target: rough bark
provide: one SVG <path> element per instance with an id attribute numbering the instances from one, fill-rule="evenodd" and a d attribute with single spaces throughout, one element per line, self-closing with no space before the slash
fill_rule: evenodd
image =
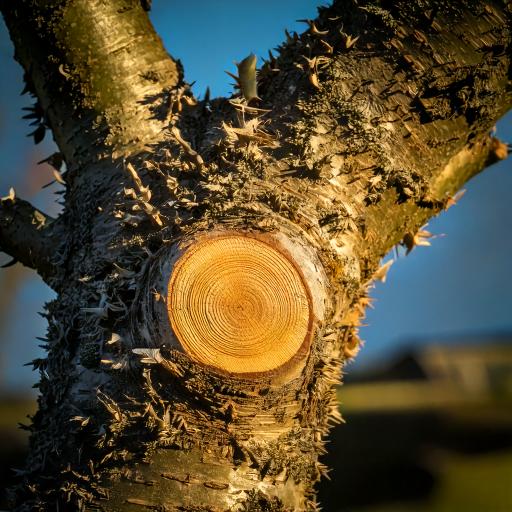
<path id="1" fill-rule="evenodd" d="M 398 242 L 413 247 L 423 222 L 450 205 L 459 186 L 503 154 L 503 146 L 489 135 L 492 125 L 511 105 L 511 10 L 501 2 L 361 2 L 339 1 L 319 11 L 319 18 L 300 36 L 294 34 L 259 72 L 259 100 L 250 95 L 250 102 L 224 99 L 194 104 L 173 61 L 165 56 L 141 6 L 136 1 L 88 2 L 81 0 L 1 3 L 19 58 L 69 167 L 60 259 L 50 281 L 60 294 L 48 307 L 48 359 L 33 362 L 41 371 L 39 410 L 33 420 L 30 459 L 13 501 L 19 510 L 87 509 L 120 510 L 315 510 L 314 485 L 326 469 L 318 462 L 330 424 L 340 419 L 333 386 L 338 383 L 343 362 L 357 353 L 357 326 L 367 304 L 367 284 L 384 273 L 378 262 Z M 288 364 L 268 372 L 233 374 L 193 360 L 171 328 L 167 314 L 168 284 L 176 261 L 199 243 L 232 233 L 263 241 L 286 257 L 300 273 L 310 293 L 311 326 L 308 341 Z M 45 274 L 32 256 L 23 258 L 12 231 L 2 231 L 2 248 Z M 107 25 L 100 38 L 94 27 Z"/>
<path id="2" fill-rule="evenodd" d="M 50 284 L 56 273 L 56 266 L 58 258 L 58 251 L 63 233 L 60 223 L 53 220 L 27 202 L 16 198 L 14 190 L 11 189 L 10 195 L 0 199 L 0 250 L 10 255 L 16 261 L 36 270 L 45 281 Z"/>
<path id="3" fill-rule="evenodd" d="M 41 125 L 51 127 L 52 133 L 67 163 L 73 168 L 82 168 L 105 157 L 110 158 L 129 153 L 163 137 L 162 132 L 167 125 L 163 106 L 167 103 L 172 90 L 181 84 L 181 69 L 167 54 L 139 2 L 130 0 L 115 0 L 107 2 L 92 0 L 67 2 L 62 0 L 19 2 L 2 1 L 2 11 L 16 50 L 15 57 L 25 69 L 26 90 L 37 96 Z"/>

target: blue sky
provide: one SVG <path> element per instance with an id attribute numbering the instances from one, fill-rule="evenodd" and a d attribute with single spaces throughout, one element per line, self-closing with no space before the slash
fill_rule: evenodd
<path id="1" fill-rule="evenodd" d="M 428 229 L 437 236 L 430 247 L 418 247 L 409 256 L 400 258 L 391 268 L 386 284 L 379 283 L 374 290 L 375 308 L 369 311 L 367 326 L 360 331 L 366 343 L 356 362 L 349 369 L 383 360 L 405 344 L 420 344 L 433 339 L 512 331 L 512 273 L 510 269 L 512 213 L 510 197 L 512 190 L 512 159 L 490 168 L 467 184 L 465 195 L 457 205 L 430 222 Z M 183 62 L 188 82 L 195 82 L 194 91 L 201 96 L 209 85 L 214 96 L 232 94 L 231 80 L 223 71 L 235 72 L 234 61 L 239 61 L 252 52 L 261 57 L 284 39 L 284 29 L 304 31 L 305 25 L 294 20 L 314 17 L 319 2 L 299 0 L 262 1 L 256 2 L 155 0 L 151 17 L 169 52 Z M 22 107 L 30 105 L 28 98 L 19 96 L 22 86 L 22 71 L 12 58 L 13 51 L 3 24 L 0 28 L 0 56 L 2 60 L 0 83 L 0 195 L 4 195 L 13 184 L 21 197 L 27 198 L 46 211 L 57 212 L 55 185 L 41 191 L 40 186 L 52 180 L 49 167 L 34 164 L 51 153 L 53 147 L 49 139 L 36 148 L 26 134 L 30 131 L 27 123 L 21 121 Z M 24 363 L 41 355 L 35 336 L 44 335 L 45 322 L 37 313 L 53 294 L 34 274 L 24 281 L 11 301 L 7 319 L 0 328 L 0 386 L 18 390 L 29 389 L 37 377 Z M 503 140 L 512 141 L 512 114 L 498 123 L 498 134 Z"/>

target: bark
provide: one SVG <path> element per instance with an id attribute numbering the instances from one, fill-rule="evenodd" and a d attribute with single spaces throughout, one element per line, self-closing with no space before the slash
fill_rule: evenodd
<path id="1" fill-rule="evenodd" d="M 61 242 L 62 230 L 60 223 L 48 217 L 28 203 L 15 197 L 15 193 L 12 189 L 9 196 L 0 199 L 0 250 L 12 256 L 14 261 L 18 261 L 31 268 L 35 269 L 46 282 L 50 284 L 56 273 L 56 266 L 58 258 L 58 250 Z"/>
<path id="2" fill-rule="evenodd" d="M 66 162 L 73 168 L 82 168 L 105 157 L 110 158 L 129 153 L 161 138 L 167 123 L 161 109 L 172 89 L 179 85 L 182 78 L 180 68 L 166 53 L 139 2 L 127 0 L 116 0 L 109 2 L 83 0 L 70 2 L 55 0 L 44 2 L 29 0 L 21 2 L 2 1 L 2 11 L 16 50 L 15 57 L 25 69 L 26 89 L 38 97 L 42 126 L 49 125 Z"/>
<path id="3" fill-rule="evenodd" d="M 240 64 L 240 85 L 247 98 L 195 103 L 182 79 L 177 65 L 165 55 L 139 2 L 26 1 L 1 4 L 20 61 L 68 165 L 66 203 L 62 218 L 61 251 L 50 281 L 60 295 L 48 307 L 48 359 L 33 362 L 41 371 L 39 410 L 33 420 L 30 459 L 13 499 L 18 510 L 274 510 L 316 510 L 314 484 L 326 470 L 319 461 L 330 424 L 340 420 L 334 389 L 344 362 L 358 351 L 357 327 L 368 301 L 367 286 L 386 272 L 378 264 L 383 255 L 399 242 L 410 248 L 420 241 L 422 223 L 453 203 L 453 195 L 466 180 L 503 155 L 504 146 L 488 134 L 496 120 L 511 106 L 511 7 L 499 2 L 356 3 L 340 0 L 321 11 L 303 35 L 292 34 L 260 71 L 258 99 L 251 84 L 250 59 Z M 307 288 L 310 323 L 304 341 L 287 363 L 267 371 L 225 372 L 220 364 L 193 357 L 171 325 L 172 291 L 168 288 L 173 272 L 195 250 L 225 236 L 259 241 L 288 261 Z M 2 249 L 45 274 L 46 251 L 37 240 L 20 245 L 13 231 L 2 225 Z"/>

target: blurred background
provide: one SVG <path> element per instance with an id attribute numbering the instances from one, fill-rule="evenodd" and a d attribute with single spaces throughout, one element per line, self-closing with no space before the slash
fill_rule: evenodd
<path id="1" fill-rule="evenodd" d="M 385 282 L 373 288 L 374 309 L 370 309 L 361 336 L 366 342 L 357 359 L 345 368 L 345 385 L 338 391 L 345 423 L 334 430 L 325 461 L 332 469 L 331 480 L 320 485 L 320 499 L 326 511 L 403 512 L 511 512 L 512 506 L 512 273 L 510 268 L 512 249 L 512 167 L 511 159 L 493 166 L 467 184 L 466 193 L 456 206 L 431 221 L 427 229 L 435 235 L 431 247 L 417 247 L 407 258 L 400 253 Z M 236 72 L 233 64 L 253 52 L 261 58 L 284 39 L 284 30 L 303 32 L 306 26 L 294 20 L 315 17 L 318 2 L 311 0 L 261 0 L 256 3 L 234 2 L 154 0 L 151 17 L 170 54 L 181 59 L 196 95 L 202 96 L 208 85 L 214 97 L 233 93 L 226 71 Z M 4 489 L 12 475 L 11 468 L 22 466 L 27 440 L 24 432 L 16 426 L 35 410 L 37 376 L 26 363 L 44 355 L 36 337 L 45 335 L 45 321 L 38 313 L 53 294 L 32 271 L 17 265 L 0 270 L 0 488 Z M 46 164 L 36 164 L 55 151 L 49 134 L 35 147 L 22 108 L 31 106 L 30 98 L 19 95 L 23 88 L 21 67 L 13 60 L 13 49 L 3 22 L 0 28 L 1 73 L 0 78 L 0 196 L 6 195 L 10 187 L 51 216 L 59 213 L 58 184 L 52 183 L 52 169 Z M 512 142 L 512 113 L 497 123 L 497 136 L 505 142 Z M 0 265 L 10 260 L 0 252 Z M 4 506 L 4 494 L 0 491 L 0 509 Z"/>

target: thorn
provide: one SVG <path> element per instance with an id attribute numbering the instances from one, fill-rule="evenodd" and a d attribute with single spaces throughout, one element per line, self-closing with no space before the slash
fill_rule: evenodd
<path id="1" fill-rule="evenodd" d="M 0 199 L 1 202 L 5 202 L 7 201 L 14 202 L 15 198 L 16 200 L 16 195 L 15 191 L 13 187 L 12 186 L 9 190 L 9 191 L 8 195 L 1 198 Z"/>
<path id="2" fill-rule="evenodd" d="M 329 30 L 323 31 L 318 30 L 316 26 L 314 21 L 309 19 L 299 19 L 298 22 L 302 22 L 307 24 L 311 33 L 312 34 L 317 36 L 329 34 Z"/>
<path id="3" fill-rule="evenodd" d="M 407 249 L 406 254 L 410 253 L 414 247 L 419 246 L 431 246 L 431 243 L 427 240 L 434 236 L 428 231 L 422 228 L 414 234 L 410 233 L 406 233 L 403 238 L 402 243 Z"/>
<path id="4" fill-rule="evenodd" d="M 193 106 L 197 105 L 197 102 L 195 98 L 191 96 L 184 95 L 181 97 L 181 101 L 182 101 L 188 106 Z"/>
<path id="5" fill-rule="evenodd" d="M 209 86 L 207 86 L 204 96 L 203 102 L 208 103 L 210 102 L 210 98 L 211 92 Z"/>
<path id="6" fill-rule="evenodd" d="M 494 158 L 494 161 L 503 160 L 508 157 L 508 145 L 505 143 L 494 137 L 493 136 L 491 143 L 491 154 Z"/>
<path id="7" fill-rule="evenodd" d="M 270 66 L 273 68 L 276 63 L 276 59 L 272 53 L 272 51 L 270 50 L 268 50 L 269 62 Z"/>
<path id="8" fill-rule="evenodd" d="M 107 346 L 108 345 L 115 344 L 122 341 L 122 337 L 118 334 L 116 333 L 112 333 L 110 339 L 106 341 Z"/>
<path id="9" fill-rule="evenodd" d="M 61 173 L 55 169 L 53 171 L 53 176 L 55 177 L 55 181 L 63 185 L 66 185 L 66 182 L 63 177 Z"/>
<path id="10" fill-rule="evenodd" d="M 290 44 L 290 43 L 294 43 L 298 40 L 298 36 L 297 33 L 294 32 L 293 38 L 292 36 L 286 28 L 285 30 L 285 34 L 287 39 L 287 43 Z"/>
<path id="11" fill-rule="evenodd" d="M 140 362 L 148 364 L 158 364 L 162 362 L 163 358 L 160 352 L 160 349 L 142 348 L 135 348 L 131 350 L 135 355 L 141 356 Z"/>
<path id="12" fill-rule="evenodd" d="M 34 112 L 33 112 L 29 114 L 27 114 L 22 116 L 22 119 L 34 119 L 38 120 L 38 123 L 41 117 L 38 113 Z"/>
<path id="13" fill-rule="evenodd" d="M 39 124 L 39 126 L 32 132 L 27 135 L 28 136 L 33 136 L 35 145 L 36 144 L 38 144 L 44 139 L 46 130 L 44 125 L 43 124 Z"/>
<path id="14" fill-rule="evenodd" d="M 320 84 L 318 79 L 318 75 L 316 73 L 312 73 L 308 75 L 309 82 L 317 89 L 320 89 Z"/>
<path id="15" fill-rule="evenodd" d="M 332 46 L 328 43 L 325 41 L 321 39 L 320 42 L 323 46 L 327 54 L 332 55 L 334 50 L 333 46 Z"/>
<path id="16" fill-rule="evenodd" d="M 253 100 L 260 100 L 257 93 L 257 74 L 256 72 L 257 56 L 251 53 L 250 55 L 237 64 L 238 72 L 237 82 L 238 82 L 240 90 L 245 99 L 249 103 Z"/>
<path id="17" fill-rule="evenodd" d="M 373 275 L 373 279 L 378 280 L 379 280 L 384 283 L 386 282 L 387 274 L 390 268 L 391 267 L 395 260 L 391 259 L 380 267 Z"/>
<path id="18" fill-rule="evenodd" d="M 56 152 L 46 158 L 36 163 L 41 164 L 46 163 L 54 167 L 59 172 L 64 162 L 63 154 L 59 152 Z"/>
<path id="19" fill-rule="evenodd" d="M 261 114 L 271 112 L 271 109 L 264 109 L 256 107 L 250 106 L 245 103 L 239 98 L 227 100 L 235 109 L 243 113 L 247 112 L 248 113 L 256 115 L 257 114 Z"/>
<path id="20" fill-rule="evenodd" d="M 172 135 L 174 136 L 177 141 L 182 147 L 189 160 L 192 162 L 201 170 L 204 166 L 204 161 L 201 155 L 194 150 L 186 140 L 184 140 L 179 129 L 174 126 L 171 130 Z"/>
<path id="21" fill-rule="evenodd" d="M 308 69 L 313 70 L 315 70 L 316 69 L 317 59 L 316 57 L 310 58 L 306 57 L 305 55 L 301 55 L 302 58 L 307 62 L 308 68 Z"/>
<path id="22" fill-rule="evenodd" d="M 342 40 L 344 45 L 347 50 L 351 48 L 351 47 L 355 45 L 360 36 L 354 37 L 350 35 L 345 33 L 341 30 L 339 30 L 340 36 L 341 34 Z"/>
<path id="23" fill-rule="evenodd" d="M 459 200 L 463 197 L 466 192 L 466 190 L 464 189 L 459 191 L 453 196 L 448 198 L 445 203 L 444 208 L 446 210 L 447 210 L 451 207 L 457 204 Z"/>
<path id="24" fill-rule="evenodd" d="M 237 87 L 238 87 L 238 82 L 239 79 L 237 75 L 235 75 L 228 71 L 225 71 L 226 75 L 227 74 L 237 82 L 237 84 L 234 85 Z"/>
<path id="25" fill-rule="evenodd" d="M 73 76 L 65 70 L 64 65 L 62 62 L 58 67 L 58 69 L 59 73 L 65 77 L 67 79 L 69 79 Z"/>

